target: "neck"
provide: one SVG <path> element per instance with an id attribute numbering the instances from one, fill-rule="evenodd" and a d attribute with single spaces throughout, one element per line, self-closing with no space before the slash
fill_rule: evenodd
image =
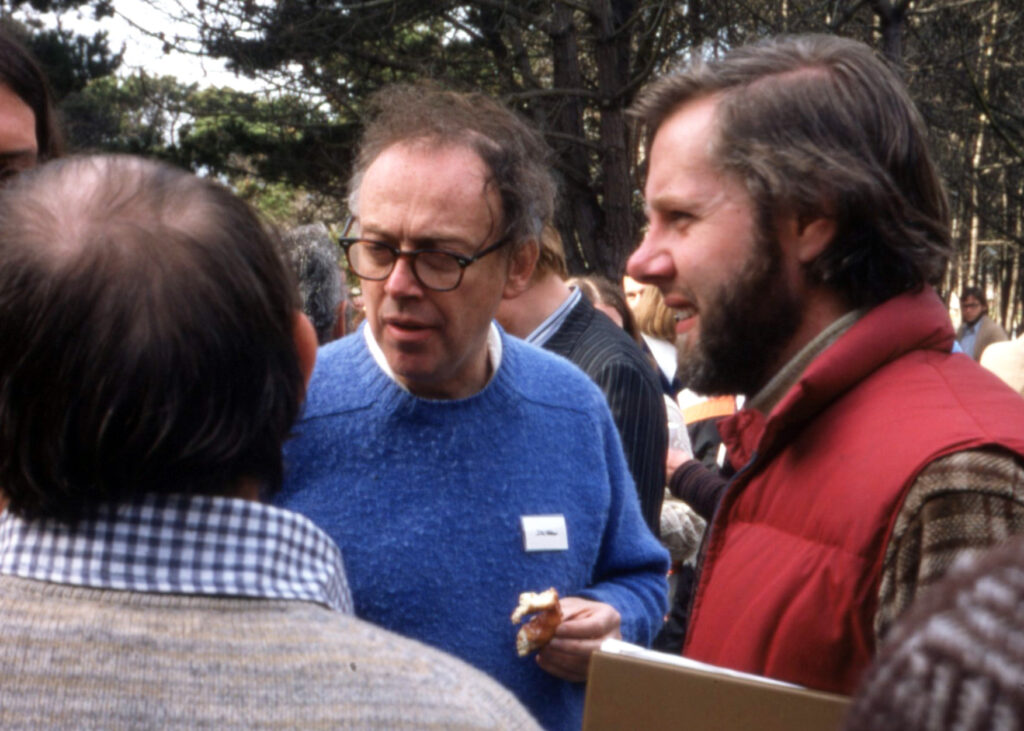
<path id="1" fill-rule="evenodd" d="M 568 285 L 554 273 L 545 272 L 534 279 L 526 290 L 513 299 L 504 300 L 498 314 L 498 319 L 504 330 L 517 337 L 524 338 L 528 336 L 568 298 L 571 291 Z"/>
<path id="2" fill-rule="evenodd" d="M 851 310 L 839 296 L 829 290 L 819 287 L 807 291 L 802 312 L 801 322 L 794 334 L 768 372 L 770 377 L 778 373 L 804 348 L 841 317 Z"/>
<path id="3" fill-rule="evenodd" d="M 228 496 L 255 502 L 262 502 L 260 495 L 260 484 L 258 480 L 247 478 L 241 478 L 238 483 L 236 490 Z"/>

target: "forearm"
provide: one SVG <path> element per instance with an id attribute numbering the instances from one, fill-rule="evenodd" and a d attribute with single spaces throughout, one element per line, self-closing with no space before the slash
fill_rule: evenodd
<path id="1" fill-rule="evenodd" d="M 710 470 L 697 460 L 691 460 L 679 466 L 671 475 L 668 486 L 671 493 L 688 504 L 695 512 L 707 521 L 710 521 L 727 484 L 728 480 L 717 473 Z"/>
<path id="2" fill-rule="evenodd" d="M 934 461 L 923 470 L 910 488 L 897 518 L 886 549 L 874 625 L 876 640 L 881 640 L 892 625 L 924 588 L 941 578 L 962 555 L 987 549 L 1011 536 L 1024 534 L 1024 467 L 1008 452 L 990 449 L 960 452 Z"/>

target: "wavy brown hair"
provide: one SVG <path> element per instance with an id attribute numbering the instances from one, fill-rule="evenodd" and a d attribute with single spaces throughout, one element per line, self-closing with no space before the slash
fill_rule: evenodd
<path id="1" fill-rule="evenodd" d="M 947 197 L 928 149 L 925 126 L 898 75 L 863 43 L 833 36 L 812 35 L 777 38 L 735 49 L 722 58 L 696 64 L 657 81 L 642 93 L 633 109 L 647 153 L 661 124 L 685 103 L 702 97 L 717 96 L 717 134 L 710 154 L 717 167 L 741 180 L 754 203 L 764 231 L 771 231 L 779 214 L 796 215 L 802 222 L 824 217 L 835 219 L 838 231 L 825 252 L 809 265 L 809 276 L 838 292 L 851 307 L 871 306 L 891 297 L 940 280 L 951 253 Z"/>
<path id="2" fill-rule="evenodd" d="M 64 140 L 53 102 L 49 82 L 33 57 L 9 31 L 0 26 L 0 83 L 9 87 L 34 113 L 39 162 L 60 157 L 64 152 Z"/>

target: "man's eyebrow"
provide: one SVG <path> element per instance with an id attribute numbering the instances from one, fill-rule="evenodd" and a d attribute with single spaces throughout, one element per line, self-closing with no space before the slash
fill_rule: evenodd
<path id="1" fill-rule="evenodd" d="M 439 248 L 446 250 L 455 247 L 463 246 L 472 248 L 474 243 L 456 234 L 439 232 L 435 234 L 426 234 L 409 239 L 409 243 L 416 249 L 430 249 Z M 396 242 L 392 236 L 370 225 L 361 229 L 361 236 L 370 239 L 376 238 L 389 243 Z"/>

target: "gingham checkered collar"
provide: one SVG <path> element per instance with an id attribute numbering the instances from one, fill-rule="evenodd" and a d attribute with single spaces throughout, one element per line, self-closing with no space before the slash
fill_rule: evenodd
<path id="1" fill-rule="evenodd" d="M 305 600 L 316 602 L 349 614 L 353 608 L 339 549 L 326 534 L 301 515 L 272 506 L 234 498 L 204 496 L 150 495 L 135 503 L 106 507 L 94 519 L 84 520 L 72 528 L 52 520 L 26 521 L 7 513 L 0 516 L 0 574 L 85 587 L 141 592 Z"/>

